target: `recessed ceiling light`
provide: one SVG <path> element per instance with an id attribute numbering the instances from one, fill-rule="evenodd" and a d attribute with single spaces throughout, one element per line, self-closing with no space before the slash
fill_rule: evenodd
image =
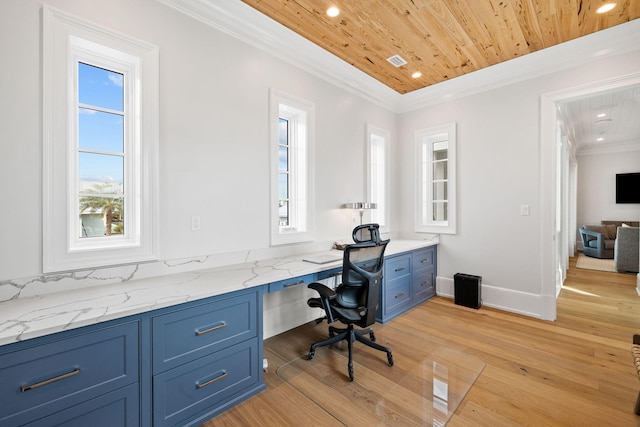
<path id="1" fill-rule="evenodd" d="M 605 139 L 601 137 L 600 137 L 596 139 L 597 142 L 601 142 Z"/>
<path id="2" fill-rule="evenodd" d="M 338 7 L 332 6 L 326 10 L 326 14 L 330 17 L 335 17 L 339 15 L 340 13 L 340 11 Z"/>
<path id="3" fill-rule="evenodd" d="M 606 116 L 606 113 L 601 113 L 596 116 L 599 118 L 601 118 Z"/>
<path id="4" fill-rule="evenodd" d="M 616 3 L 606 3 L 598 8 L 596 11 L 596 13 L 601 14 L 606 13 L 610 11 L 614 8 L 616 7 Z"/>
<path id="5" fill-rule="evenodd" d="M 415 72 L 412 74 L 412 78 L 416 79 L 422 76 L 422 73 L 418 71 L 419 72 Z"/>

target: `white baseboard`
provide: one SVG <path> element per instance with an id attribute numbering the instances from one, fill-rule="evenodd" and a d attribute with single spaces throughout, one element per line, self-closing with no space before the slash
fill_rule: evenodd
<path id="1" fill-rule="evenodd" d="M 539 319 L 543 318 L 542 312 L 543 302 L 543 296 L 529 293 L 511 290 L 498 287 L 483 283 L 481 289 L 481 295 L 482 305 Z M 436 292 L 438 296 L 454 298 L 454 282 L 453 278 L 437 276 L 436 281 Z"/>

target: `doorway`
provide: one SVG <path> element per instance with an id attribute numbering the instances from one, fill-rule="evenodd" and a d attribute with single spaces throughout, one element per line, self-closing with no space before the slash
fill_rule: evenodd
<path id="1" fill-rule="evenodd" d="M 577 169 L 572 165 L 569 147 L 570 142 L 561 131 L 560 119 L 558 109 L 559 104 L 569 101 L 588 97 L 601 92 L 616 90 L 640 85 L 640 73 L 619 77 L 582 86 L 544 94 L 541 98 L 541 181 L 540 202 L 542 215 L 541 220 L 541 247 L 544 248 L 542 256 L 542 282 L 541 286 L 542 304 L 541 314 L 544 320 L 556 320 L 556 300 L 566 276 L 567 260 L 570 250 L 571 234 L 575 234 L 576 211 L 571 208 L 574 204 Z"/>

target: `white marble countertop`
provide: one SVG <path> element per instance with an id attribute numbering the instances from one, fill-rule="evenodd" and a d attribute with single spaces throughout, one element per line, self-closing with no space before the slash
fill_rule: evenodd
<path id="1" fill-rule="evenodd" d="M 302 260 L 312 254 L 306 254 L 270 259 L 133 280 L 118 283 L 59 292 L 0 302 L 0 346 L 11 343 L 145 312 L 174 305 L 262 285 L 277 281 L 331 269 L 341 265 L 341 259 L 325 264 L 315 264 Z M 438 242 L 406 240 L 392 240 L 386 250 L 387 256 L 437 244 Z"/>

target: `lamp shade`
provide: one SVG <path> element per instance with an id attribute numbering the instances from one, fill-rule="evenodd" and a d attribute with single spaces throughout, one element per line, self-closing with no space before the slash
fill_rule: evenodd
<path id="1" fill-rule="evenodd" d="M 352 203 L 346 203 L 341 206 L 342 208 L 349 209 L 376 209 L 377 206 L 376 203 L 362 202 L 354 202 Z"/>

